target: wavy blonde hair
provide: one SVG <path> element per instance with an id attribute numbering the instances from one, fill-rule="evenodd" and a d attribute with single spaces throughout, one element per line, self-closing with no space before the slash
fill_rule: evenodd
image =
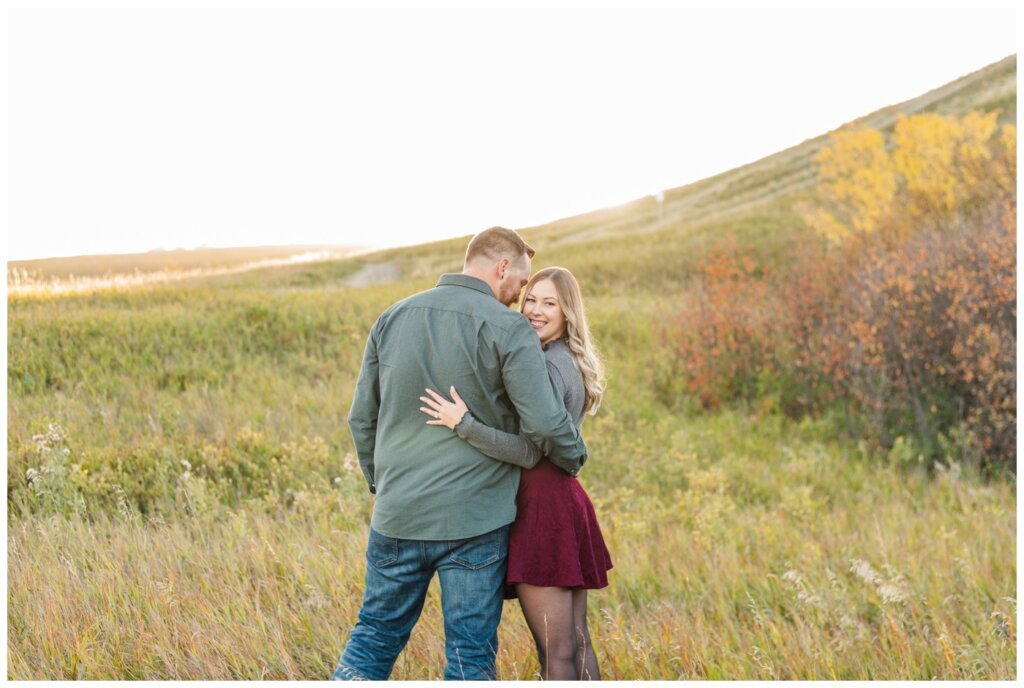
<path id="1" fill-rule="evenodd" d="M 604 367 L 590 333 L 585 314 L 580 287 L 575 277 L 567 268 L 552 266 L 538 271 L 530 279 L 523 293 L 529 294 L 536 283 L 543 280 L 549 280 L 554 284 L 560 305 L 566 320 L 566 331 L 564 336 L 570 350 L 574 355 L 583 378 L 585 393 L 584 412 L 590 415 L 594 415 L 601 403 L 606 385 L 604 374 Z"/>

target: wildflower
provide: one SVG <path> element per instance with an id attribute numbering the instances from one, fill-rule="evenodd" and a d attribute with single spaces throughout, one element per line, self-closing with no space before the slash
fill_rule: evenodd
<path id="1" fill-rule="evenodd" d="M 356 463 L 353 455 L 350 453 L 345 455 L 343 462 L 343 468 L 345 472 L 354 472 L 356 469 Z"/>
<path id="2" fill-rule="evenodd" d="M 867 583 L 876 584 L 881 583 L 881 576 L 868 562 L 854 558 L 851 562 L 850 570 Z"/>
<path id="3" fill-rule="evenodd" d="M 36 443 L 36 448 L 39 453 L 48 451 L 63 441 L 65 437 L 64 429 L 59 425 L 50 423 L 46 433 L 34 435 L 31 440 Z"/>
<path id="4" fill-rule="evenodd" d="M 890 583 L 886 583 L 879 586 L 878 590 L 884 604 L 885 603 L 900 603 L 906 601 L 906 596 L 903 590 L 899 587 Z"/>

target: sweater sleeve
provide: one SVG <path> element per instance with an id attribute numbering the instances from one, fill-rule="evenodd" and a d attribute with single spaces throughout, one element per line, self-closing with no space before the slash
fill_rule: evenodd
<path id="1" fill-rule="evenodd" d="M 479 421 L 468 410 L 455 428 L 455 432 L 464 440 L 485 455 L 500 461 L 516 465 L 526 469 L 534 468 L 541 456 L 541 450 L 525 436 L 512 434 L 490 427 Z"/>
<path id="2" fill-rule="evenodd" d="M 556 363 L 548 359 L 546 363 L 551 386 L 557 398 L 561 400 L 566 407 L 568 407 L 568 387 L 561 371 Z M 551 463 L 564 471 L 570 475 L 578 475 L 586 458 L 579 462 L 568 461 L 563 458 L 555 456 L 549 456 L 548 459 Z"/>

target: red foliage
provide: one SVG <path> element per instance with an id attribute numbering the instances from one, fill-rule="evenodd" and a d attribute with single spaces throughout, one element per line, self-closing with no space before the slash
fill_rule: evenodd
<path id="1" fill-rule="evenodd" d="M 795 416 L 818 411 L 828 404 L 846 404 L 876 447 L 885 448 L 899 435 L 914 437 L 924 453 L 937 455 L 940 436 L 956 432 L 962 457 L 980 462 L 1015 463 L 1016 207 L 1004 201 L 962 222 L 924 229 L 900 241 L 883 233 L 841 249 L 814 242 L 799 242 L 787 268 L 772 274 L 758 265 L 749 246 L 741 250 L 731 237 L 716 245 L 699 261 L 693 286 L 684 293 L 674 324 L 677 367 L 688 389 L 709 409 L 740 398 L 752 400 L 766 393 L 776 394 L 784 411 Z"/>

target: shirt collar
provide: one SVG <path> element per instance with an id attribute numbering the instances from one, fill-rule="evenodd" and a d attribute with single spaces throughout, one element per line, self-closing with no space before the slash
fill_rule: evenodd
<path id="1" fill-rule="evenodd" d="M 545 345 L 542 346 L 542 349 L 547 350 L 553 346 L 560 346 L 568 348 L 568 345 L 566 339 L 566 335 L 565 335 L 549 342 Z"/>
<path id="2" fill-rule="evenodd" d="M 460 273 L 446 273 L 441 276 L 436 286 L 459 286 L 473 289 L 493 298 L 496 296 L 487 283 L 478 278 Z"/>

